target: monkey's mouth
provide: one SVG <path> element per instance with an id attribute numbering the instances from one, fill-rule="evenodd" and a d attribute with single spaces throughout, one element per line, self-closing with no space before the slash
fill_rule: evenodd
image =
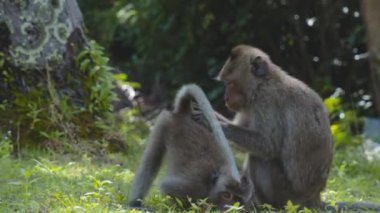
<path id="1" fill-rule="evenodd" d="M 231 95 L 231 91 L 234 86 L 234 83 L 231 81 L 226 81 L 224 82 L 225 88 L 224 97 L 224 101 L 227 102 L 229 101 Z"/>

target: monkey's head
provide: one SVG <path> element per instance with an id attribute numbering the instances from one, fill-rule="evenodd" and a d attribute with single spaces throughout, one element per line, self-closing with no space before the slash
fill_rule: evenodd
<path id="1" fill-rule="evenodd" d="M 262 82 L 266 81 L 271 74 L 271 71 L 269 67 L 271 63 L 268 55 L 256 48 L 245 45 L 238 45 L 232 49 L 229 57 L 218 75 L 216 79 L 224 82 L 225 86 L 225 90 L 224 99 L 227 107 L 231 110 L 235 112 L 245 108 L 247 104 L 251 101 L 254 92 Z"/>
<path id="2" fill-rule="evenodd" d="M 214 176 L 214 184 L 212 189 L 208 197 L 211 202 L 216 205 L 218 209 L 222 211 L 228 209 L 228 206 L 232 206 L 234 203 L 238 202 L 242 205 L 246 206 L 249 205 L 249 201 L 250 201 L 254 191 L 253 184 L 249 177 L 245 175 L 241 176 L 240 180 L 236 180 L 231 177 L 227 175 L 222 175 L 218 174 L 217 176 Z"/>

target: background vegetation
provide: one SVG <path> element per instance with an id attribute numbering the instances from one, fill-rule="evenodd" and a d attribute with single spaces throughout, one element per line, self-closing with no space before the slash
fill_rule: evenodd
<path id="1" fill-rule="evenodd" d="M 74 67 L 79 73 L 65 76 L 68 85 L 80 91 L 74 99 L 62 91 L 56 80 L 45 76 L 46 80 L 27 93 L 20 88 L 21 76 L 33 76 L 26 72 L 21 72 L 12 66 L 3 49 L 4 33 L 0 37 L 0 139 L 0 212 L 110 212 L 138 211 L 129 209 L 126 205 L 129 188 L 149 131 L 147 124 L 136 109 L 127 109 L 113 113 L 112 108 L 115 97 L 114 88 L 116 84 L 140 85 L 143 95 L 152 94 L 152 85 L 159 85 L 161 98 L 169 102 L 180 85 L 193 81 L 204 88 L 213 104 L 218 110 L 228 114 L 222 103 L 222 86 L 210 79 L 218 73 L 232 46 L 242 43 L 258 46 L 270 54 L 273 61 L 285 69 L 292 75 L 304 81 L 318 92 L 323 97 L 330 114 L 336 153 L 327 187 L 323 194 L 323 199 L 333 204 L 337 201 L 365 201 L 380 202 L 379 190 L 380 186 L 380 165 L 378 161 L 369 161 L 363 153 L 361 132 L 364 117 L 377 115 L 374 110 L 364 26 L 358 0 L 307 1 L 295 0 L 242 1 L 236 0 L 217 1 L 151 0 L 78 0 L 84 19 L 88 37 L 95 40 L 81 47 L 74 59 Z M 154 187 L 147 201 L 148 206 L 157 211 L 179 211 L 184 210 L 173 204 Z M 212 207 L 202 201 L 190 207 L 189 212 L 210 211 Z M 289 203 L 286 212 L 295 212 L 297 207 Z M 0 15 L 0 32 L 2 32 L 2 19 Z M 239 211 L 238 205 L 230 211 Z M 25 84 L 32 85 L 36 82 L 32 81 Z"/>
<path id="2" fill-rule="evenodd" d="M 324 0 L 311 2 L 278 0 L 264 1 L 240 1 L 236 0 L 220 1 L 185 1 L 165 0 L 157 1 L 141 0 L 121 1 L 81 0 L 80 3 L 89 34 L 109 50 L 112 62 L 129 74 L 130 78 L 142 83 L 143 90 L 148 93 L 152 84 L 157 78 L 169 91 L 169 95 L 184 82 L 196 82 L 208 91 L 209 97 L 213 100 L 221 100 L 222 89 L 219 85 L 210 81 L 218 72 L 229 54 L 230 49 L 237 44 L 243 43 L 257 46 L 268 52 L 274 62 L 282 67 L 292 75 L 308 83 L 324 97 L 329 97 L 338 86 L 345 91 L 344 100 L 356 104 L 360 103 L 359 112 L 372 113 L 371 109 L 360 101 L 370 93 L 370 84 L 365 35 L 365 28 L 362 22 L 358 0 L 353 1 L 343 0 L 326 1 Z"/>

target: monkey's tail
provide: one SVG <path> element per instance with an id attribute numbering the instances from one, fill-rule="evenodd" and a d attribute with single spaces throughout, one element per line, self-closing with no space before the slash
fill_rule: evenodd
<path id="1" fill-rule="evenodd" d="M 365 211 L 369 211 L 380 212 L 380 204 L 376 203 L 364 202 L 355 202 L 351 203 L 345 202 L 338 202 L 333 205 L 323 202 L 322 203 L 322 208 L 326 210 L 337 211 L 339 212 L 344 211 L 356 211 L 360 212 Z"/>
<path id="2" fill-rule="evenodd" d="M 189 89 L 186 84 L 185 86 L 181 87 L 181 88 L 177 93 L 174 101 L 173 112 L 173 113 L 178 114 L 187 114 L 191 113 L 191 102 L 193 98 L 193 96 L 186 90 L 190 90 Z"/>
<path id="3" fill-rule="evenodd" d="M 238 171 L 233 154 L 231 149 L 224 134 L 219 122 L 218 122 L 213 109 L 210 104 L 207 98 L 202 89 L 198 86 L 194 84 L 189 84 L 182 87 L 177 94 L 175 99 L 174 108 L 174 113 L 189 113 L 191 110 L 191 100 L 194 99 L 198 104 L 201 111 L 204 115 L 211 128 L 213 134 L 217 142 L 221 149 L 224 153 L 227 158 L 229 168 L 233 178 L 237 180 L 240 180 Z"/>

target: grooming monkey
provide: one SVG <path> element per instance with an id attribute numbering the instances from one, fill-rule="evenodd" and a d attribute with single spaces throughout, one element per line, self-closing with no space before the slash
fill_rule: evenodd
<path id="1" fill-rule="evenodd" d="M 236 113 L 234 120 L 230 122 L 219 115 L 225 135 L 230 140 L 241 150 L 247 153 L 244 171 L 249 173 L 255 189 L 255 196 L 261 204 L 266 203 L 278 208 L 283 208 L 289 199 L 296 204 L 308 207 L 321 207 L 320 193 L 325 186 L 333 156 L 333 145 L 328 115 L 322 100 L 317 93 L 300 81 L 290 76 L 272 62 L 267 54 L 256 48 L 245 45 L 239 45 L 232 49 L 231 53 L 217 77 L 217 79 L 224 82 L 225 86 L 224 100 L 227 107 Z"/>
<path id="2" fill-rule="evenodd" d="M 290 76 L 271 61 L 268 55 L 259 49 L 245 45 L 238 45 L 232 49 L 231 53 L 216 79 L 225 83 L 225 91 L 224 98 L 227 108 L 236 113 L 233 123 L 217 113 L 226 137 L 247 154 L 244 170 L 250 176 L 255 188 L 255 193 L 252 197 L 260 204 L 266 203 L 278 208 L 283 208 L 288 200 L 305 207 L 332 209 L 326 203 L 321 202 L 320 195 L 325 186 L 333 156 L 333 145 L 328 115 L 322 100 L 319 95 L 302 82 Z M 375 203 L 361 202 L 350 203 L 338 202 L 336 207 L 339 211 L 344 209 L 351 210 L 365 210 L 380 211 L 380 205 Z"/>
<path id="3" fill-rule="evenodd" d="M 202 90 L 197 85 L 188 85 L 181 88 L 176 97 L 173 111 L 163 111 L 159 116 L 150 136 L 149 142 L 143 154 L 142 159 L 135 178 L 129 198 L 129 205 L 133 207 L 140 207 L 143 199 L 149 191 L 150 187 L 160 168 L 163 157 L 166 153 L 167 169 L 167 175 L 161 183 L 161 191 L 165 194 L 174 197 L 185 199 L 189 198 L 196 199 L 202 199 L 207 198 L 220 209 L 237 202 L 245 204 L 252 200 L 253 188 L 251 181 L 244 175 L 240 176 L 228 143 L 208 101 Z M 211 132 L 193 120 L 192 115 L 192 102 L 194 98 L 210 126 Z"/>

